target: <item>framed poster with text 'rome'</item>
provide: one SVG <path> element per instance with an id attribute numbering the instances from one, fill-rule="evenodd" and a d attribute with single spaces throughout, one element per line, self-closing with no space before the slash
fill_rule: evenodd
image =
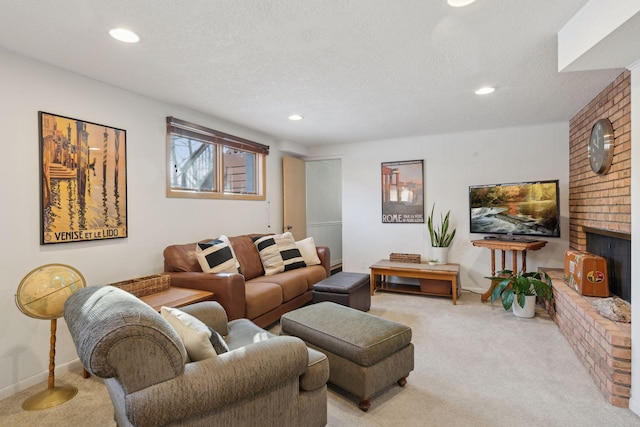
<path id="1" fill-rule="evenodd" d="M 382 181 L 382 223 L 424 223 L 424 194 L 423 179 L 424 175 L 423 164 L 423 160 L 413 160 L 411 161 L 403 161 L 382 163 L 381 177 Z"/>
<path id="2" fill-rule="evenodd" d="M 127 214 L 126 131 L 121 129 L 39 111 L 40 162 L 41 188 L 40 194 L 41 232 L 41 245 L 72 242 L 124 238 L 128 236 Z"/>

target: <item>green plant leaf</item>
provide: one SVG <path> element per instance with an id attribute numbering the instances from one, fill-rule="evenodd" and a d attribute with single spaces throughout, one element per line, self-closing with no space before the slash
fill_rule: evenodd
<path id="1" fill-rule="evenodd" d="M 513 289 L 509 288 L 502 293 L 502 304 L 505 310 L 509 310 L 512 306 L 514 297 Z"/>
<path id="2" fill-rule="evenodd" d="M 430 237 L 432 247 L 448 247 L 455 236 L 456 228 L 449 232 L 450 222 L 450 211 L 443 217 L 441 212 L 440 225 L 434 225 L 434 214 L 435 204 L 433 204 L 432 209 L 427 221 Z"/>
<path id="3" fill-rule="evenodd" d="M 517 295 L 517 301 L 518 305 L 522 308 L 524 308 L 526 301 L 525 295 L 524 293 L 520 293 L 518 294 Z"/>
<path id="4" fill-rule="evenodd" d="M 499 278 L 495 278 L 501 280 L 494 288 L 491 295 L 491 303 L 495 302 L 501 295 L 505 289 L 510 283 L 509 279 Z"/>

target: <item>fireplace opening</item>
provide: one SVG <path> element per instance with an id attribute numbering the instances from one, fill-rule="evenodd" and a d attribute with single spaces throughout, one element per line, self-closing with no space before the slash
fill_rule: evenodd
<path id="1" fill-rule="evenodd" d="M 617 296 L 630 303 L 631 301 L 631 234 L 591 228 L 585 228 L 587 239 L 587 243 L 586 248 L 587 252 L 604 257 L 607 261 L 608 278 L 610 294 Z"/>

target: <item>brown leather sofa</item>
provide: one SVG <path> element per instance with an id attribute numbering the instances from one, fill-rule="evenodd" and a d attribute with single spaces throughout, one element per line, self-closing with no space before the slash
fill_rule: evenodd
<path id="1" fill-rule="evenodd" d="M 229 319 L 248 318 L 260 327 L 265 327 L 279 320 L 281 315 L 304 305 L 312 300 L 312 286 L 330 275 L 330 253 L 328 247 L 317 246 L 316 250 L 321 264 L 288 271 L 265 277 L 264 269 L 253 239 L 265 234 L 249 234 L 229 238 L 232 247 L 240 266 L 241 274 L 219 273 L 203 273 L 196 255 L 196 242 L 168 246 L 164 251 L 164 273 L 171 275 L 171 285 L 180 287 L 210 291 L 214 293 L 214 299 L 223 306 Z"/>

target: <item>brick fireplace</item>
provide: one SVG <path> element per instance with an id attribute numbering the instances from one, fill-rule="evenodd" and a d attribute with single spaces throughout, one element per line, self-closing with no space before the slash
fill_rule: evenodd
<path id="1" fill-rule="evenodd" d="M 570 142 L 569 212 L 570 232 L 570 248 L 578 250 L 587 251 L 588 233 L 605 235 L 612 234 L 630 239 L 631 222 L 631 101 L 630 72 L 626 70 L 571 119 L 569 128 Z M 607 400 L 615 406 L 628 407 L 631 383 L 631 337 L 630 324 L 617 323 L 603 317 L 591 305 L 592 298 L 582 296 L 564 284 L 562 272 L 554 271 L 553 276 L 555 307 L 550 307 L 550 313 Z M 615 142 L 613 164 L 607 174 L 597 175 L 591 171 L 588 158 L 588 143 L 592 126 L 599 118 L 608 118 L 613 124 Z M 627 260 L 624 256 L 620 264 L 631 263 L 630 252 Z M 623 265 L 625 269 L 631 266 Z"/>

